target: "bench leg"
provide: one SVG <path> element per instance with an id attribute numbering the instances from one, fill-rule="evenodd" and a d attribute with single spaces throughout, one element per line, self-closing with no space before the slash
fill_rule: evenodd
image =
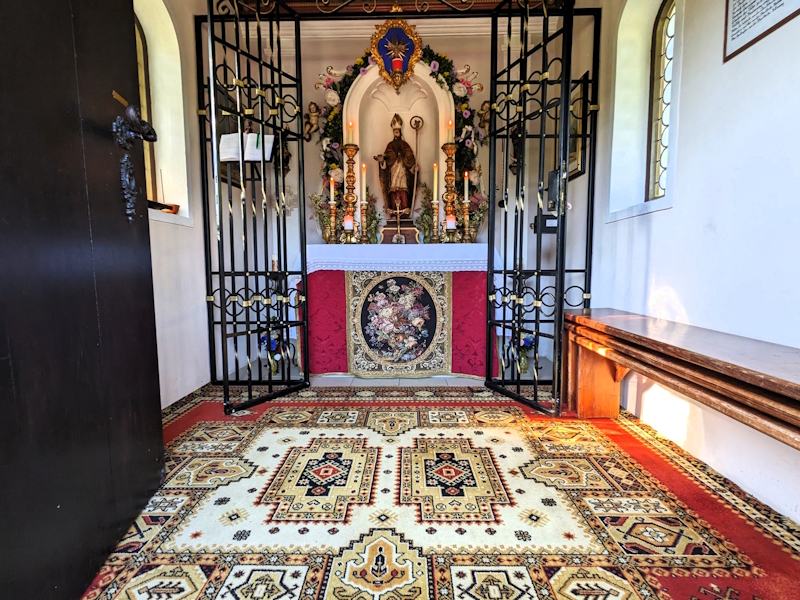
<path id="1" fill-rule="evenodd" d="M 578 418 L 615 418 L 619 415 L 620 405 L 620 384 L 621 378 L 616 363 L 585 347 L 576 344 L 570 349 L 577 354 L 577 359 L 573 365 L 574 369 L 569 378 L 576 396 L 577 412 Z"/>

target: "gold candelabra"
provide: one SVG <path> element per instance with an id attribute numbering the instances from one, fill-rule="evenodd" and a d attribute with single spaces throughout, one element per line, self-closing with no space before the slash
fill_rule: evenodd
<path id="1" fill-rule="evenodd" d="M 344 201 L 345 219 L 349 217 L 352 224 L 352 229 L 348 230 L 344 228 L 344 243 L 352 244 L 361 241 L 357 233 L 358 225 L 355 221 L 355 210 L 357 201 L 357 197 L 354 192 L 356 179 L 354 169 L 355 162 L 354 158 L 359 149 L 358 145 L 350 143 L 343 145 L 344 152 L 347 157 L 347 171 L 345 181 L 347 191 L 344 195 Z M 365 220 L 364 211 L 362 211 L 362 227 Z"/>
<path id="2" fill-rule="evenodd" d="M 447 224 L 450 217 L 455 221 L 455 200 L 456 196 L 455 187 L 455 174 L 454 170 L 455 156 L 458 146 L 458 144 L 451 142 L 443 144 L 442 149 L 446 154 L 445 191 L 443 197 L 445 204 L 445 217 L 442 241 L 446 243 L 453 243 L 459 241 L 459 233 L 457 229 L 447 229 Z"/>

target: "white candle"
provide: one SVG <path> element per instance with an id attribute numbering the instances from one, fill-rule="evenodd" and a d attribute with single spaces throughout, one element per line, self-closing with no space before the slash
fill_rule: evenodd
<path id="1" fill-rule="evenodd" d="M 456 228 L 456 219 L 455 215 L 448 215 L 446 218 L 446 229 L 449 230 L 455 230 Z"/>
<path id="2" fill-rule="evenodd" d="M 362 163 L 361 172 L 361 202 L 366 203 L 367 199 L 366 186 L 367 188 L 366 180 L 366 176 L 367 168 L 365 163 Z"/>
<path id="3" fill-rule="evenodd" d="M 434 163 L 433 166 L 433 192 L 432 201 L 434 204 L 438 203 L 438 164 Z"/>
<path id="4" fill-rule="evenodd" d="M 469 191 L 468 187 L 469 183 L 469 171 L 465 171 L 464 174 L 464 202 L 467 203 L 469 202 Z"/>
<path id="5" fill-rule="evenodd" d="M 454 140 L 454 132 L 453 121 L 449 120 L 447 128 L 447 142 L 451 144 Z"/>
<path id="6" fill-rule="evenodd" d="M 353 217 L 349 215 L 345 215 L 343 219 L 343 222 L 344 230 L 348 231 L 352 231 L 354 226 L 353 221 Z"/>
<path id="7" fill-rule="evenodd" d="M 333 177 L 331 175 L 330 180 L 330 192 L 329 201 L 331 205 L 335 205 L 335 185 Z"/>
<path id="8" fill-rule="evenodd" d="M 349 120 L 348 124 L 347 141 L 348 145 L 353 143 L 353 122 Z"/>

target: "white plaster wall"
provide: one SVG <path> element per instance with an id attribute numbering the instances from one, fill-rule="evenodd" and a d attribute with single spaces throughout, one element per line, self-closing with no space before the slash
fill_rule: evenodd
<path id="1" fill-rule="evenodd" d="M 654 429 L 737 484 L 755 497 L 796 521 L 800 521 L 800 471 L 797 467 L 800 453 L 785 444 L 769 437 L 744 424 L 687 397 L 663 387 L 638 374 L 632 374 L 623 383 L 623 398 L 622 405 Z"/>
<path id="2" fill-rule="evenodd" d="M 594 244 L 593 306 L 621 309 L 796 347 L 800 346 L 800 270 L 796 258 L 800 252 L 800 211 L 797 206 L 800 172 L 797 168 L 800 122 L 790 117 L 789 108 L 800 103 L 800 58 L 796 51 L 800 20 L 790 22 L 731 61 L 723 65 L 724 0 L 678 1 L 678 11 L 683 13 L 679 149 L 671 155 L 674 191 L 672 208 L 607 224 L 609 206 L 615 204 L 610 192 L 610 158 L 616 55 L 615 38 L 623 1 L 604 1 L 597 195 Z M 670 392 L 641 400 L 641 414 L 658 414 L 666 405 L 680 406 L 687 437 L 676 442 L 776 509 L 797 519 L 800 482 L 792 473 L 800 462 L 800 454 L 707 408 Z M 655 428 L 670 436 L 664 419 L 647 418 Z"/>
<path id="3" fill-rule="evenodd" d="M 151 211 L 150 233 L 162 407 L 166 407 L 210 381 L 209 368 L 204 255 L 197 115 L 194 26 L 193 15 L 205 10 L 205 3 L 170 0 L 157 0 L 163 3 L 171 23 L 162 23 L 161 27 L 174 26 L 178 43 L 177 52 L 161 55 L 150 55 L 151 71 L 165 71 L 181 77 L 183 88 L 183 115 L 158 113 L 159 97 L 153 96 L 154 110 L 158 134 L 165 139 L 168 128 L 184 131 L 185 145 L 183 152 L 183 172 L 164 174 L 165 182 L 182 178 L 185 182 L 182 202 L 176 202 L 181 187 L 167 188 L 166 201 L 182 204 L 181 210 L 174 220 L 163 219 L 161 214 Z M 156 148 L 159 162 L 164 152 L 180 152 L 170 145 L 168 150 L 157 141 Z M 147 3 L 155 0 L 135 0 Z M 175 119 L 182 119 L 183 123 L 175 123 Z"/>

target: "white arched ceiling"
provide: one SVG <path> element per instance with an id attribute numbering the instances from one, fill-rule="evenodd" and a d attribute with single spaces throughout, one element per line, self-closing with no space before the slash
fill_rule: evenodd
<path id="1" fill-rule="evenodd" d="M 181 206 L 177 215 L 169 215 L 153 210 L 149 211 L 150 218 L 182 224 L 191 224 L 190 206 L 188 184 L 188 139 L 186 130 L 181 62 L 178 40 L 172 19 L 163 0 L 134 0 L 134 10 L 141 24 L 147 43 L 152 111 L 152 120 L 159 139 L 154 145 L 157 171 L 154 176 L 159 192 L 159 201 Z"/>
<path id="2" fill-rule="evenodd" d="M 609 211 L 624 216 L 633 216 L 639 212 L 631 207 L 644 205 L 646 192 L 647 146 L 649 122 L 651 51 L 654 23 L 663 0 L 627 0 L 621 15 L 617 35 L 613 105 L 613 121 Z M 677 117 L 677 90 L 679 83 L 680 59 L 680 27 L 676 27 L 676 41 L 672 116 Z M 665 202 L 671 203 L 671 190 L 673 186 L 668 184 L 668 198 L 647 202 L 653 208 Z M 673 136 L 677 134 L 677 126 L 670 128 L 670 160 L 674 164 Z M 679 1 L 678 16 L 682 13 Z"/>

